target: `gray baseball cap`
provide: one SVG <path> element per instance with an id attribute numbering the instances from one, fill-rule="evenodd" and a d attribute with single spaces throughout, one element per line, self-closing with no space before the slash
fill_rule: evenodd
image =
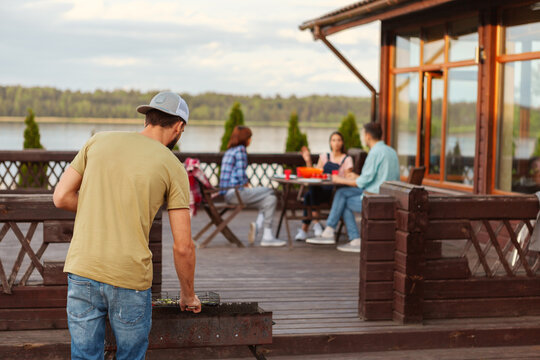
<path id="1" fill-rule="evenodd" d="M 141 105 L 137 107 L 137 112 L 144 114 L 153 109 L 161 111 L 168 114 L 181 117 L 187 124 L 189 116 L 189 109 L 187 104 L 184 99 L 177 94 L 173 92 L 164 91 L 159 93 L 153 97 L 149 105 Z"/>

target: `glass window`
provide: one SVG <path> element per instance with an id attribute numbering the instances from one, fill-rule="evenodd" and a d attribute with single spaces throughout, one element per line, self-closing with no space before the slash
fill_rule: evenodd
<path id="1" fill-rule="evenodd" d="M 476 109 L 477 99 L 477 66 L 469 66 L 449 69 L 448 74 L 447 109 L 447 123 L 445 156 L 445 180 L 469 185 L 473 184 L 476 131 L 476 125 L 477 113 Z"/>
<path id="2" fill-rule="evenodd" d="M 439 25 L 431 28 L 425 29 L 424 34 L 424 41 L 423 64 L 436 64 L 444 62 L 444 37 L 445 29 L 444 25 Z"/>
<path id="3" fill-rule="evenodd" d="M 449 62 L 474 59 L 477 47 L 478 47 L 478 32 L 477 34 L 478 20 L 477 16 L 452 22 L 449 27 Z"/>
<path id="4" fill-rule="evenodd" d="M 504 26 L 504 48 L 506 54 L 515 54 L 536 51 L 540 51 L 540 4 L 536 3 L 529 6 L 514 9 L 510 9 L 504 12 L 502 25 Z"/>
<path id="5" fill-rule="evenodd" d="M 400 34 L 396 36 L 396 42 L 395 67 L 410 67 L 419 66 L 420 44 L 419 30 L 408 33 Z"/>
<path id="6" fill-rule="evenodd" d="M 540 59 L 538 60 L 513 62 L 502 65 L 502 80 L 501 93 L 499 101 L 499 124 L 498 159 L 496 185 L 499 190 L 527 193 L 533 193 L 540 190 Z"/>
<path id="7" fill-rule="evenodd" d="M 405 73 L 401 74 L 397 74 L 394 79 L 393 118 L 393 143 L 394 147 L 397 151 L 400 163 L 400 170 L 402 175 L 406 176 L 410 167 L 415 165 L 417 142 L 417 111 L 419 91 L 419 82 L 418 73 Z"/>

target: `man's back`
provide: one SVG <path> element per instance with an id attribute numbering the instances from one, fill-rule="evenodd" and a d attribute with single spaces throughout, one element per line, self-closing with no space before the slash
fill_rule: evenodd
<path id="1" fill-rule="evenodd" d="M 98 134 L 89 140 L 73 161 L 71 165 L 83 178 L 80 190 L 73 238 L 68 254 L 64 271 L 116 286 L 139 290 L 149 289 L 152 281 L 152 255 L 148 247 L 148 234 L 154 218 L 168 193 L 168 208 L 188 208 L 189 204 L 188 181 L 186 172 L 177 158 L 162 143 L 137 133 L 106 132 Z"/>
<path id="2" fill-rule="evenodd" d="M 357 185 L 366 191 L 372 193 L 378 193 L 381 185 L 386 181 L 396 181 L 400 179 L 399 166 L 399 161 L 396 151 L 382 141 L 378 141 L 370 150 L 361 173 L 357 180 Z"/>

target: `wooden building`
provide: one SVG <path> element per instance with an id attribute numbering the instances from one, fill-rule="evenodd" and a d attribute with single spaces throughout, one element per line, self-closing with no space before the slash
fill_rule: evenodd
<path id="1" fill-rule="evenodd" d="M 385 132 L 385 141 L 396 149 L 399 156 L 402 176 L 406 176 L 410 167 L 423 165 L 427 168 L 423 184 L 484 194 L 495 193 L 532 193 L 540 190 L 540 1 L 515 0 L 364 0 L 301 24 L 300 29 L 311 29 L 315 39 L 322 40 L 373 92 L 373 117 L 382 122 Z M 378 93 L 327 39 L 328 35 L 378 20 L 381 21 L 380 85 Z"/>

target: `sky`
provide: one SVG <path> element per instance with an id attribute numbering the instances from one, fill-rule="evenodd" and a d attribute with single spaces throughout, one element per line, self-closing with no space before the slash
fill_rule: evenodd
<path id="1" fill-rule="evenodd" d="M 194 94 L 214 92 L 244 95 L 282 96 L 320 94 L 359 96 L 368 96 L 369 92 L 321 41 L 314 41 L 310 31 L 300 31 L 298 27 L 301 23 L 351 3 L 355 0 L 276 0 L 268 1 L 244 0 L 43 0 L 1 0 L 0 5 L 0 85 L 46 86 L 83 91 L 123 89 L 152 90 L 169 90 Z M 380 23 L 373 23 L 332 35 L 328 38 L 378 90 Z"/>

